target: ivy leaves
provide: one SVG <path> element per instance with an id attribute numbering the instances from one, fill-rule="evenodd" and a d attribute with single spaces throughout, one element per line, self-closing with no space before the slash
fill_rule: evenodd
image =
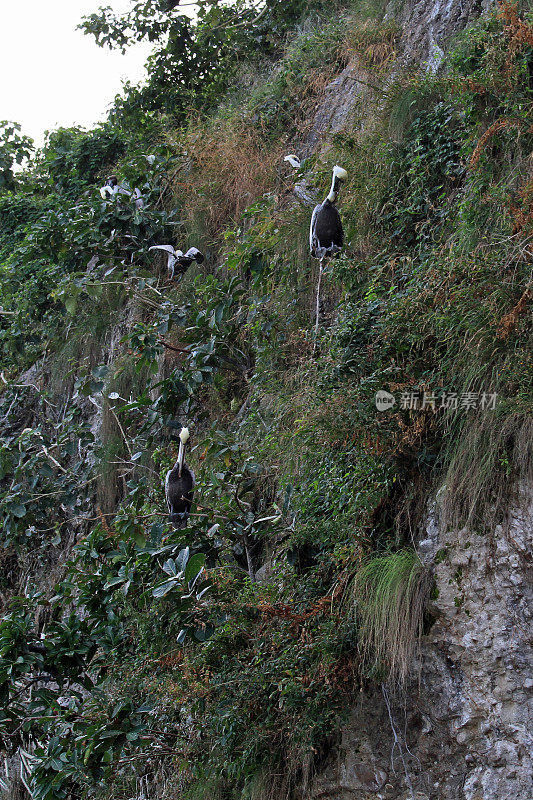
<path id="1" fill-rule="evenodd" d="M 32 152 L 34 148 L 32 139 L 27 136 L 21 134 L 21 126 L 17 123 L 5 121 L 0 121 L 0 192 L 3 190 L 12 190 L 16 188 L 16 181 L 14 176 L 13 167 L 15 164 L 20 166 L 26 159 L 30 158 Z"/>
<path id="2" fill-rule="evenodd" d="M 89 507 L 89 499 L 84 492 L 80 497 L 80 488 L 89 478 L 89 469 L 86 458 L 79 458 L 95 447 L 95 439 L 87 423 L 80 421 L 80 409 L 71 407 L 60 422 L 44 422 L 17 431 L 16 415 L 20 410 L 20 401 L 29 394 L 28 402 L 35 400 L 33 387 L 13 387 L 0 398 L 0 410 L 3 409 L 8 432 L 10 422 L 14 424 L 14 431 L 0 438 L 0 495 L 4 545 L 31 546 L 35 555 L 50 543 L 57 545 L 61 542 L 63 528 L 67 521 L 82 515 Z"/>
<path id="3" fill-rule="evenodd" d="M 16 605 L 0 622 L 0 742 L 11 751 L 31 737 L 40 742 L 31 755 L 23 749 L 23 765 L 36 797 L 49 800 L 79 792 L 79 788 L 100 780 L 109 768 L 133 749 L 145 744 L 152 708 L 131 698 L 110 699 L 104 680 L 110 660 L 129 658 L 139 644 L 133 634 L 135 614 L 149 602 L 158 625 L 180 642 L 187 637 L 203 642 L 213 629 L 207 621 L 202 622 L 203 599 L 211 585 L 204 573 L 206 557 L 191 544 L 184 544 L 182 532 L 172 532 L 164 544 L 139 545 L 130 540 L 116 540 L 103 526 L 98 526 L 76 549 L 70 569 L 51 600 L 52 608 L 63 608 L 69 600 L 76 599 L 75 610 L 66 618 L 48 623 L 39 639 L 34 628 L 34 615 L 29 600 Z M 150 749 L 167 747 L 164 732 L 150 735 Z"/>
<path id="4" fill-rule="evenodd" d="M 154 588 L 152 593 L 155 598 L 161 598 L 180 588 L 182 583 L 186 583 L 191 593 L 195 587 L 198 579 L 204 567 L 206 559 L 205 554 L 199 553 L 190 556 L 190 547 L 183 548 L 175 559 L 170 558 L 166 560 L 162 567 L 163 570 L 169 577 L 160 583 Z M 178 608 L 189 610 L 192 606 L 193 594 L 180 596 Z M 210 585 L 205 581 L 200 589 L 199 600 Z"/>
<path id="5" fill-rule="evenodd" d="M 407 135 L 394 166 L 392 185 L 385 199 L 385 211 L 383 222 L 391 232 L 391 236 L 404 247 L 420 246 L 427 247 L 442 228 L 449 208 L 448 198 L 450 191 L 459 186 L 465 169 L 460 156 L 465 134 L 464 124 L 452 107 L 441 102 L 429 111 L 425 111 L 415 118 Z"/>

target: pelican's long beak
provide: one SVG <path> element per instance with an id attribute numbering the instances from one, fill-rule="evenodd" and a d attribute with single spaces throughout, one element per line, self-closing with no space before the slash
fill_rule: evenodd
<path id="1" fill-rule="evenodd" d="M 181 476 L 184 458 L 185 449 L 185 445 L 189 437 L 189 428 L 183 427 L 179 435 L 180 443 L 178 457 L 178 474 L 181 479 Z"/>
<path id="2" fill-rule="evenodd" d="M 182 442 L 180 442 L 178 457 L 178 475 L 181 479 L 183 463 L 184 462 L 185 444 Z"/>

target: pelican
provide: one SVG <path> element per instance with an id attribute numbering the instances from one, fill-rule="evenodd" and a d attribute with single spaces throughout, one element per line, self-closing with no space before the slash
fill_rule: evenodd
<path id="1" fill-rule="evenodd" d="M 342 248 L 344 240 L 343 228 L 339 213 L 335 205 L 339 192 L 340 184 L 347 179 L 348 173 L 341 166 L 334 166 L 330 191 L 324 201 L 315 207 L 312 216 L 310 227 L 310 250 L 312 256 L 321 260 L 336 255 Z"/>
<path id="2" fill-rule="evenodd" d="M 307 177 L 304 177 L 295 183 L 293 191 L 298 201 L 305 206 L 312 208 L 314 208 L 317 200 L 316 193 L 309 183 Z M 300 172 L 305 165 L 305 159 L 303 163 L 299 157 L 293 154 L 290 154 L 284 157 L 284 160 L 297 171 Z"/>
<path id="3" fill-rule="evenodd" d="M 179 435 L 180 442 L 178 458 L 172 470 L 167 473 L 165 481 L 165 496 L 169 512 L 170 520 L 175 529 L 180 529 L 186 527 L 193 498 L 195 483 L 195 477 L 193 472 L 184 461 L 185 446 L 189 436 L 189 428 L 183 427 Z"/>
<path id="4" fill-rule="evenodd" d="M 115 175 L 111 175 L 106 181 L 99 191 L 101 196 L 104 200 L 111 200 L 118 195 L 124 195 L 134 199 L 135 205 L 138 209 L 143 209 L 145 204 L 141 191 L 137 187 L 131 190 L 128 185 L 119 184 L 118 179 Z"/>
<path id="5" fill-rule="evenodd" d="M 288 154 L 288 155 L 284 157 L 284 161 L 289 163 L 292 167 L 296 169 L 300 169 L 301 165 L 301 162 L 297 155 L 292 154 Z"/>
<path id="6" fill-rule="evenodd" d="M 118 180 L 116 176 L 112 174 L 106 181 L 104 185 L 99 190 L 101 195 L 104 200 L 110 200 L 118 193 L 119 189 Z"/>
<path id="7" fill-rule="evenodd" d="M 335 205 L 339 192 L 340 184 L 348 178 L 348 172 L 337 164 L 333 169 L 332 182 L 330 190 L 323 202 L 315 207 L 311 219 L 309 239 L 311 256 L 320 259 L 319 270 L 319 276 L 317 288 L 316 301 L 315 344 L 318 331 L 319 319 L 320 288 L 325 259 L 340 254 L 344 241 L 344 234 L 340 215 Z"/>
<path id="8" fill-rule="evenodd" d="M 185 254 L 180 250 L 175 250 L 172 245 L 156 245 L 150 247 L 148 251 L 159 250 L 165 251 L 168 254 L 167 263 L 169 278 L 173 279 L 176 271 L 180 274 L 184 274 L 194 260 L 199 264 L 203 263 L 204 259 L 203 254 L 195 247 L 191 247 Z"/>
<path id="9" fill-rule="evenodd" d="M 137 209 L 142 210 L 145 206 L 144 198 L 140 190 L 136 186 L 130 196 L 134 198 L 135 205 Z"/>

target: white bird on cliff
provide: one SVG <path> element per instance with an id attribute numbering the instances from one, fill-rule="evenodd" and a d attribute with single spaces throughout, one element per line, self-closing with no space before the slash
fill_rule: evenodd
<path id="1" fill-rule="evenodd" d="M 289 154 L 284 157 L 284 161 L 289 163 L 290 165 L 296 169 L 300 169 L 301 165 L 301 161 L 300 161 L 299 157 L 293 154 Z"/>
<path id="2" fill-rule="evenodd" d="M 311 256 L 320 259 L 319 270 L 319 275 L 316 298 L 316 310 L 315 337 L 318 332 L 319 320 L 320 288 L 325 259 L 339 254 L 344 244 L 344 233 L 341 218 L 335 204 L 337 199 L 341 183 L 347 179 L 348 175 L 347 171 L 336 164 L 333 168 L 332 182 L 330 190 L 323 202 L 315 207 L 311 218 L 309 238 Z"/>
<path id="3" fill-rule="evenodd" d="M 111 200 L 118 195 L 122 195 L 130 197 L 134 199 L 135 204 L 138 209 L 144 208 L 145 203 L 141 192 L 137 187 L 132 190 L 126 185 L 119 184 L 118 179 L 115 175 L 111 175 L 106 181 L 99 191 L 102 198 L 107 201 Z"/>
<path id="4" fill-rule="evenodd" d="M 186 527 L 189 516 L 194 494 L 195 482 L 195 476 L 193 472 L 184 461 L 185 445 L 189 438 L 189 428 L 183 427 L 179 433 L 180 442 L 178 458 L 172 470 L 167 473 L 165 481 L 165 496 L 169 512 L 170 520 L 176 529 L 180 529 Z"/>
<path id="5" fill-rule="evenodd" d="M 338 195 L 341 183 L 347 179 L 348 175 L 345 169 L 336 165 L 333 169 L 332 185 L 328 194 L 322 203 L 316 206 L 313 212 L 310 227 L 310 250 L 312 256 L 321 260 L 336 255 L 342 248 L 344 241 L 343 227 L 339 213 L 335 205 Z"/>
<path id="6" fill-rule="evenodd" d="M 106 179 L 104 186 L 99 189 L 101 197 L 105 200 L 109 200 L 113 198 L 119 191 L 119 186 L 117 177 L 113 175 Z"/>
<path id="7" fill-rule="evenodd" d="M 165 244 L 163 245 L 157 245 L 149 247 L 149 251 L 158 250 L 162 250 L 168 254 L 167 265 L 169 278 L 173 279 L 176 272 L 183 275 L 195 260 L 198 264 L 202 264 L 204 260 L 204 255 L 195 247 L 191 247 L 185 254 L 181 250 L 177 250 L 171 245 Z"/>
<path id="8" fill-rule="evenodd" d="M 293 190 L 294 194 L 299 202 L 305 206 L 312 208 L 316 205 L 317 199 L 316 192 L 310 183 L 307 176 L 299 178 L 295 184 Z M 284 157 L 284 161 L 288 163 L 294 169 L 300 173 L 305 164 L 305 160 L 302 162 L 300 158 L 294 154 L 289 154 Z"/>

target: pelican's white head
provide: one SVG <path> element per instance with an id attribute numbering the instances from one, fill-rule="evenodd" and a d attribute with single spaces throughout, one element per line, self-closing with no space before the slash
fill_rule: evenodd
<path id="1" fill-rule="evenodd" d="M 340 181 L 344 181 L 347 179 L 348 175 L 347 171 L 343 168 L 337 165 L 336 164 L 333 168 L 333 177 Z"/>
<path id="2" fill-rule="evenodd" d="M 185 444 L 187 441 L 190 435 L 189 430 L 187 427 L 183 427 L 180 432 L 179 436 L 181 443 Z"/>

